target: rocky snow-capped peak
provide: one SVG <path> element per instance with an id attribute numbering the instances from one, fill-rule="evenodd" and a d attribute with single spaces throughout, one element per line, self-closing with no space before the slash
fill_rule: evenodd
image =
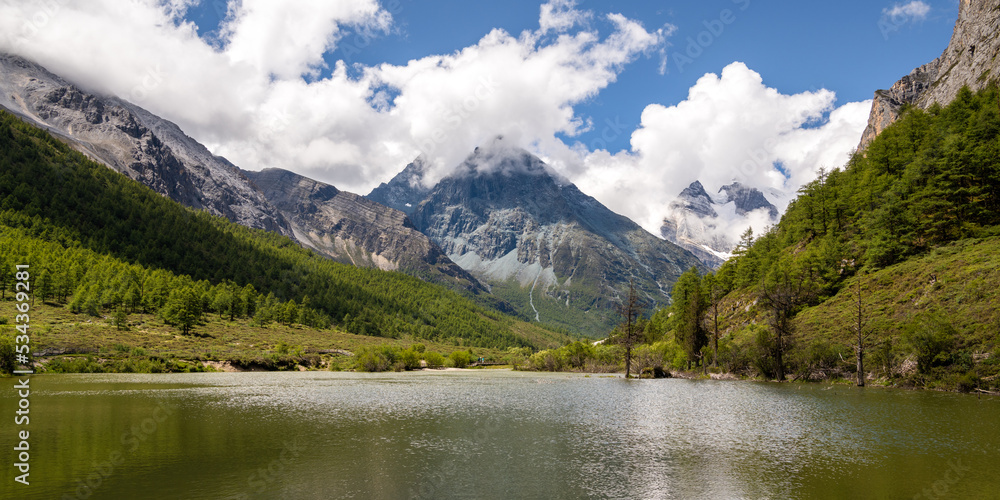
<path id="1" fill-rule="evenodd" d="M 704 269 L 699 260 L 688 252 L 649 233 L 627 218 L 615 213 L 554 172 L 539 158 L 500 139 L 478 148 L 462 163 L 420 197 L 422 185 L 408 181 L 418 172 L 411 164 L 393 180 L 377 188 L 369 197 L 374 200 L 407 200 L 414 225 L 439 245 L 450 258 L 511 303 L 527 317 L 551 324 L 602 335 L 616 322 L 614 306 L 633 281 L 648 304 L 669 303 L 669 292 L 679 275 L 694 266 Z"/>
<path id="2" fill-rule="evenodd" d="M 692 252 L 709 267 L 717 268 L 728 258 L 735 245 L 735 239 L 727 231 L 734 223 L 741 224 L 740 220 L 725 220 L 719 213 L 730 214 L 734 217 L 745 219 L 757 211 L 764 211 L 769 221 L 777 221 L 779 216 L 777 208 L 767 200 L 763 192 L 736 182 L 723 186 L 715 197 L 711 196 L 699 181 L 695 181 L 681 192 L 678 197 L 668 207 L 668 213 L 663 222 L 660 232 L 662 237 Z"/>

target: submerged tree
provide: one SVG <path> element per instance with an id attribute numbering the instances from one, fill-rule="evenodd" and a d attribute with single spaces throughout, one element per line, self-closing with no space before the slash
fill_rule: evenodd
<path id="1" fill-rule="evenodd" d="M 867 328 L 868 318 L 866 317 L 865 306 L 862 294 L 862 284 L 863 278 L 859 275 L 857 282 L 853 300 L 854 298 L 854 316 L 850 329 L 854 335 L 855 341 L 854 348 L 856 356 L 857 382 L 857 386 L 861 387 L 865 386 L 864 356 L 867 349 L 870 345 L 870 339 L 872 332 Z"/>
<path id="2" fill-rule="evenodd" d="M 623 321 L 619 326 L 621 333 L 621 342 L 625 351 L 624 355 L 626 374 L 626 378 L 630 378 L 632 352 L 633 348 L 640 338 L 642 333 L 639 321 L 643 309 L 643 305 L 639 299 L 633 280 L 630 280 L 628 297 L 617 307 L 619 315 L 623 317 Z"/>

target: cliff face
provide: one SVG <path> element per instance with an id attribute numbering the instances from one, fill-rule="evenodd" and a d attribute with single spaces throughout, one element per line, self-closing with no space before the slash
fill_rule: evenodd
<path id="1" fill-rule="evenodd" d="M 382 183 L 366 196 L 370 200 L 411 215 L 415 212 L 417 204 L 429 194 L 431 190 L 421 184 L 425 171 L 425 165 L 422 156 L 406 166 L 404 170 L 387 183 Z"/>
<path id="2" fill-rule="evenodd" d="M 898 119 L 901 109 L 908 104 L 926 110 L 936 103 L 946 105 L 954 99 L 962 87 L 967 85 L 972 91 L 977 91 L 1000 78 L 1000 36 L 1000 4 L 995 0 L 961 0 L 958 19 L 950 44 L 941 56 L 929 63 L 916 69 L 887 90 L 879 90 L 875 94 L 868 126 L 863 135 L 859 149 L 863 149 L 883 130 Z"/>

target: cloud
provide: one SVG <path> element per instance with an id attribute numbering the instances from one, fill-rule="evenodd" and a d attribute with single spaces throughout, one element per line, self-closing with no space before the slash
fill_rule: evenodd
<path id="1" fill-rule="evenodd" d="M 54 0 L 0 4 L 0 34 L 0 48 L 36 60 L 52 71 L 93 90 L 124 97 L 176 123 L 190 135 L 243 168 L 254 170 L 270 167 L 287 168 L 352 191 L 365 193 L 423 152 L 431 165 L 432 178 L 444 175 L 476 147 L 500 133 L 522 145 L 555 141 L 556 134 L 578 135 L 588 126 L 573 108 L 611 84 L 629 62 L 663 45 L 664 30 L 646 30 L 640 23 L 617 14 L 599 16 L 576 9 L 574 0 L 555 0 L 541 7 L 538 29 L 516 34 L 494 29 L 476 43 L 450 54 L 431 55 L 400 65 L 361 66 L 339 62 L 324 71 L 324 55 L 335 54 L 347 27 L 356 32 L 375 33 L 392 29 L 392 17 L 374 0 L 300 0 L 284 2 L 245 0 L 218 4 L 226 17 L 217 35 L 207 42 L 182 15 L 195 0 Z M 21 34 L 21 25 L 50 4 L 57 8 L 38 27 Z"/>
<path id="2" fill-rule="evenodd" d="M 692 87 L 686 100 L 673 106 L 649 105 L 642 114 L 640 127 L 631 135 L 631 150 L 612 154 L 603 150 L 591 151 L 579 144 L 563 149 L 556 147 L 547 153 L 569 179 L 617 212 L 627 215 L 651 232 L 657 234 L 670 202 L 693 181 L 700 180 L 712 194 L 733 180 L 760 189 L 782 212 L 801 185 L 814 179 L 820 166 L 830 169 L 844 165 L 850 151 L 857 146 L 869 114 L 871 102 L 849 103 L 836 108 L 836 94 L 825 89 L 786 96 L 764 85 L 759 74 L 737 62 L 726 67 L 720 75 L 706 74 Z M 746 226 L 743 220 L 722 220 L 720 225 L 734 241 Z"/>
<path id="3" fill-rule="evenodd" d="M 541 42 L 541 32 L 524 32 L 517 38 L 501 30 L 494 30 L 477 44 L 452 55 L 427 57 L 402 66 L 381 66 L 371 71 L 372 78 L 399 91 L 390 114 L 402 122 L 421 153 L 428 157 L 432 166 L 428 179 L 431 183 L 446 174 L 476 147 L 500 134 L 523 147 L 540 140 L 554 140 L 557 133 L 575 136 L 587 128 L 585 122 L 575 114 L 573 106 L 595 95 L 616 79 L 623 66 L 646 50 L 663 42 L 661 32 L 647 32 L 639 23 L 617 15 L 610 15 L 606 18 L 615 30 L 603 40 L 592 30 L 560 35 L 555 42 Z"/>
<path id="4" fill-rule="evenodd" d="M 538 29 L 513 34 L 496 28 L 475 43 L 449 54 L 430 55 L 399 65 L 366 66 L 339 61 L 324 71 L 324 55 L 334 54 L 346 31 L 378 33 L 393 29 L 392 18 L 375 0 L 293 1 L 234 0 L 219 4 L 226 16 L 217 37 L 209 41 L 183 15 L 196 0 L 43 0 L 0 3 L 0 49 L 25 56 L 90 90 L 122 96 L 173 122 L 214 151 L 246 169 L 285 168 L 363 195 L 422 153 L 428 161 L 430 182 L 447 174 L 472 150 L 498 136 L 543 155 L 553 169 L 619 213 L 629 216 L 656 234 L 669 202 L 695 178 L 712 191 L 735 179 L 779 196 L 772 200 L 782 209 L 799 185 L 812 179 L 818 166 L 838 167 L 857 143 L 867 118 L 868 103 L 854 103 L 836 107 L 834 93 L 823 90 L 786 96 L 764 85 L 759 74 L 738 63 L 698 80 L 686 100 L 673 106 L 649 105 L 642 114 L 641 127 L 633 132 L 617 124 L 607 124 L 613 135 L 631 133 L 631 151 L 615 153 L 562 141 L 599 126 L 576 113 L 575 107 L 602 92 L 636 58 L 659 54 L 674 29 L 669 25 L 653 30 L 626 16 L 579 11 L 575 0 L 553 0 L 541 6 Z"/>
<path id="5" fill-rule="evenodd" d="M 920 0 L 914 0 L 904 4 L 894 4 L 893 7 L 883 9 L 883 16 L 892 19 L 897 24 L 901 24 L 907 22 L 921 21 L 925 19 L 931 10 L 931 6 Z"/>
<path id="6" fill-rule="evenodd" d="M 391 24 L 391 15 L 371 0 L 301 0 L 289 2 L 276 2 L 272 0 L 244 0 L 229 7 L 229 15 L 221 27 L 221 35 L 227 57 L 234 63 L 248 62 L 261 73 L 273 75 L 282 79 L 290 79 L 306 74 L 317 76 L 323 63 L 323 54 L 334 48 L 341 35 L 341 26 L 348 25 L 364 26 L 385 31 Z"/>
<path id="7" fill-rule="evenodd" d="M 575 8 L 577 4 L 577 0 L 553 0 L 540 6 L 540 32 L 545 33 L 552 31 L 560 33 L 567 31 L 577 25 L 587 22 L 592 16 L 591 12 L 580 11 Z"/>

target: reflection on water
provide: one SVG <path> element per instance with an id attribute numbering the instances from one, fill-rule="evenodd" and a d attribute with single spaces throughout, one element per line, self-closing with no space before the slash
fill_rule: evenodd
<path id="1" fill-rule="evenodd" d="M 964 395 L 809 385 L 670 380 L 629 381 L 612 377 L 491 371 L 387 374 L 280 373 L 36 376 L 31 383 L 32 484 L 20 498 L 869 498 L 1000 498 L 1000 399 Z M 13 391 L 0 391 L 3 415 L 14 415 Z"/>

